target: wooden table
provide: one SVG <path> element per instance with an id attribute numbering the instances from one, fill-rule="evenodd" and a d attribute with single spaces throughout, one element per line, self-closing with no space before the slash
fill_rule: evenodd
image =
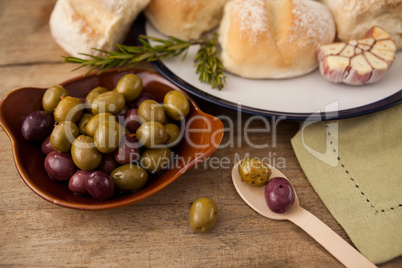
<path id="1" fill-rule="evenodd" d="M 42 200 L 25 185 L 14 166 L 10 140 L 1 128 L 0 141 L 0 177 L 1 181 L 0 196 L 0 266 L 95 266 L 129 266 L 144 267 L 167 266 L 223 266 L 324 267 L 341 267 L 340 263 L 303 231 L 292 223 L 265 219 L 246 205 L 236 192 L 232 184 L 230 168 L 216 168 L 212 165 L 202 165 L 188 172 L 163 191 L 141 203 L 120 209 L 96 212 L 79 211 L 63 208 Z M 0 98 L 17 88 L 28 86 L 45 88 L 79 75 L 85 71 L 70 72 L 73 66 L 61 63 L 61 56 L 66 54 L 53 40 L 50 34 L 48 22 L 55 1 L 43 0 L 28 1 L 24 0 L 0 0 Z M 249 133 L 250 140 L 256 144 L 269 144 L 267 149 L 255 149 L 247 144 L 238 132 L 234 132 L 235 145 L 218 149 L 214 156 L 220 158 L 227 157 L 232 165 L 237 157 L 242 157 L 248 153 L 252 156 L 267 157 L 285 164 L 283 172 L 291 178 L 302 206 L 314 214 L 341 236 L 350 243 L 345 232 L 328 211 L 312 188 L 302 171 L 291 147 L 290 140 L 297 131 L 300 123 L 295 122 L 279 121 L 276 131 L 269 133 Z M 188 223 L 189 209 L 193 201 L 202 196 L 210 197 L 216 202 L 219 210 L 218 222 L 210 233 L 198 234 L 192 231 Z M 202 110 L 217 116 L 224 115 L 236 121 L 238 114 L 197 99 Z M 381 266 L 383 267 L 402 266 L 402 256 Z M 254 120 L 251 126 L 255 128 L 264 128 L 263 120 Z M 230 135 L 226 133 L 222 144 L 229 142 Z M 151 69 L 150 65 L 141 63 L 140 67 Z M 243 124 L 250 116 L 242 115 Z"/>

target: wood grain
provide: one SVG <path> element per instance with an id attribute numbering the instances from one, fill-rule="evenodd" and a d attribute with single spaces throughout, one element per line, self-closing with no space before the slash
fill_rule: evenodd
<path id="1" fill-rule="evenodd" d="M 298 194 L 301 206 L 313 213 L 337 233 L 350 243 L 346 234 L 324 206 L 304 175 L 292 150 L 290 140 L 297 131 L 300 124 L 294 122 L 280 121 L 276 130 L 269 133 L 249 133 L 250 140 L 256 144 L 269 144 L 267 148 L 255 149 L 244 141 L 244 134 L 234 131 L 225 133 L 223 144 L 229 143 L 232 133 L 235 143 L 217 150 L 215 157 L 228 159 L 228 168 L 215 168 L 212 159 L 183 175 L 180 179 L 158 194 L 141 203 L 120 209 L 97 212 L 85 212 L 61 208 L 41 199 L 25 186 L 14 166 L 10 142 L 4 131 L 0 130 L 0 215 L 0 265 L 42 267 L 69 266 L 75 267 L 124 266 L 152 267 L 159 266 L 197 267 L 210 266 L 330 267 L 341 267 L 340 263 L 303 231 L 292 223 L 268 220 L 259 215 L 246 205 L 237 194 L 231 182 L 231 166 L 237 158 L 245 155 L 283 159 L 284 165 L 283 171 L 291 180 Z M 22 0 L 0 0 L 0 98 L 19 87 L 48 87 L 79 75 L 85 71 L 71 73 L 72 66 L 61 62 L 61 56 L 66 54 L 53 40 L 49 32 L 48 20 L 55 1 L 43 0 L 28 1 Z M 188 213 L 192 202 L 203 195 L 216 201 L 219 212 L 217 224 L 209 234 L 197 234 L 191 230 L 188 223 Z M 227 117 L 237 121 L 238 116 L 236 112 L 212 105 L 201 100 L 197 100 L 202 110 L 222 118 Z M 383 267 L 402 267 L 402 258 L 400 257 L 383 265 Z M 255 129 L 264 127 L 263 120 L 254 120 L 251 125 Z M 241 114 L 242 124 L 251 116 Z M 140 67 L 151 69 L 150 65 L 141 63 Z"/>

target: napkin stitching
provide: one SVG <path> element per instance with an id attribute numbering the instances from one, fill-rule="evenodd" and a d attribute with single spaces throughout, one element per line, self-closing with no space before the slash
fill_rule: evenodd
<path id="1" fill-rule="evenodd" d="M 376 208 L 376 204 L 375 206 L 372 201 L 368 198 L 367 194 L 365 193 L 361 187 L 350 174 L 349 170 L 348 170 L 342 162 L 340 162 L 342 168 L 352 182 L 355 186 L 355 188 L 360 190 L 360 195 L 364 196 L 366 198 L 366 202 L 371 204 L 371 209 L 375 209 L 374 212 L 376 214 L 380 213 L 378 212 L 384 213 L 390 211 L 394 211 L 396 207 L 402 208 L 402 204 L 399 204 L 396 206 L 393 206 L 387 209 L 382 209 L 380 210 Z M 329 126 L 327 123 L 326 126 L 328 135 L 328 139 L 331 145 L 333 145 L 333 141 L 330 139 L 331 135 L 331 133 L 329 130 Z M 338 158 L 337 156 L 338 161 L 341 161 L 341 158 L 339 156 L 339 151 L 338 153 Z M 334 147 L 332 152 L 337 153 L 336 149 Z"/>

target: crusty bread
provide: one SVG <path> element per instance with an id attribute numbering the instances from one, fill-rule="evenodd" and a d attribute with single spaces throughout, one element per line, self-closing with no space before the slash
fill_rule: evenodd
<path id="1" fill-rule="evenodd" d="M 402 0 L 322 0 L 321 2 L 327 5 L 332 12 L 337 26 L 337 37 L 342 41 L 347 41 L 360 38 L 370 29 L 374 26 L 379 26 L 388 32 L 393 40 L 396 42 L 398 49 L 402 49 Z"/>
<path id="2" fill-rule="evenodd" d="M 231 73 L 248 78 L 288 78 L 302 75 L 312 71 L 318 66 L 316 53 L 319 46 L 333 42 L 335 35 L 335 25 L 330 11 L 323 5 L 317 2 L 306 0 L 235 0 L 227 3 L 225 7 L 224 14 L 219 30 L 219 40 L 222 49 L 221 56 L 224 68 Z"/>
<path id="3" fill-rule="evenodd" d="M 78 56 L 78 53 L 85 53 L 97 55 L 101 53 L 91 49 L 96 48 L 104 50 L 113 50 L 116 43 L 122 42 L 136 16 L 143 10 L 150 0 L 58 0 L 50 17 L 50 25 L 51 33 L 58 44 L 68 53 L 74 56 Z"/>
<path id="4" fill-rule="evenodd" d="M 144 12 L 149 22 L 160 32 L 166 35 L 176 37 L 184 40 L 195 39 L 199 37 L 202 33 L 210 30 L 218 25 L 222 17 L 224 4 L 229 0 L 152 0 Z"/>

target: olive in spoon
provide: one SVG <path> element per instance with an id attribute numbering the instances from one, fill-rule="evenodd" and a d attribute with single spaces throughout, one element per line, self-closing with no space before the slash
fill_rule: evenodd
<path id="1" fill-rule="evenodd" d="M 295 199 L 293 205 L 283 213 L 277 213 L 270 210 L 266 202 L 264 194 L 264 187 L 255 187 L 243 182 L 242 181 L 238 169 L 241 160 L 234 165 L 232 172 L 232 177 L 233 183 L 238 193 L 245 202 L 258 213 L 267 218 L 275 220 L 288 220 L 297 225 L 305 231 L 320 244 L 346 267 L 377 267 L 354 248 L 320 220 L 308 211 L 300 207 L 296 192 L 294 192 Z M 271 178 L 280 177 L 287 178 L 284 174 L 277 169 L 269 166 L 272 171 Z"/>

